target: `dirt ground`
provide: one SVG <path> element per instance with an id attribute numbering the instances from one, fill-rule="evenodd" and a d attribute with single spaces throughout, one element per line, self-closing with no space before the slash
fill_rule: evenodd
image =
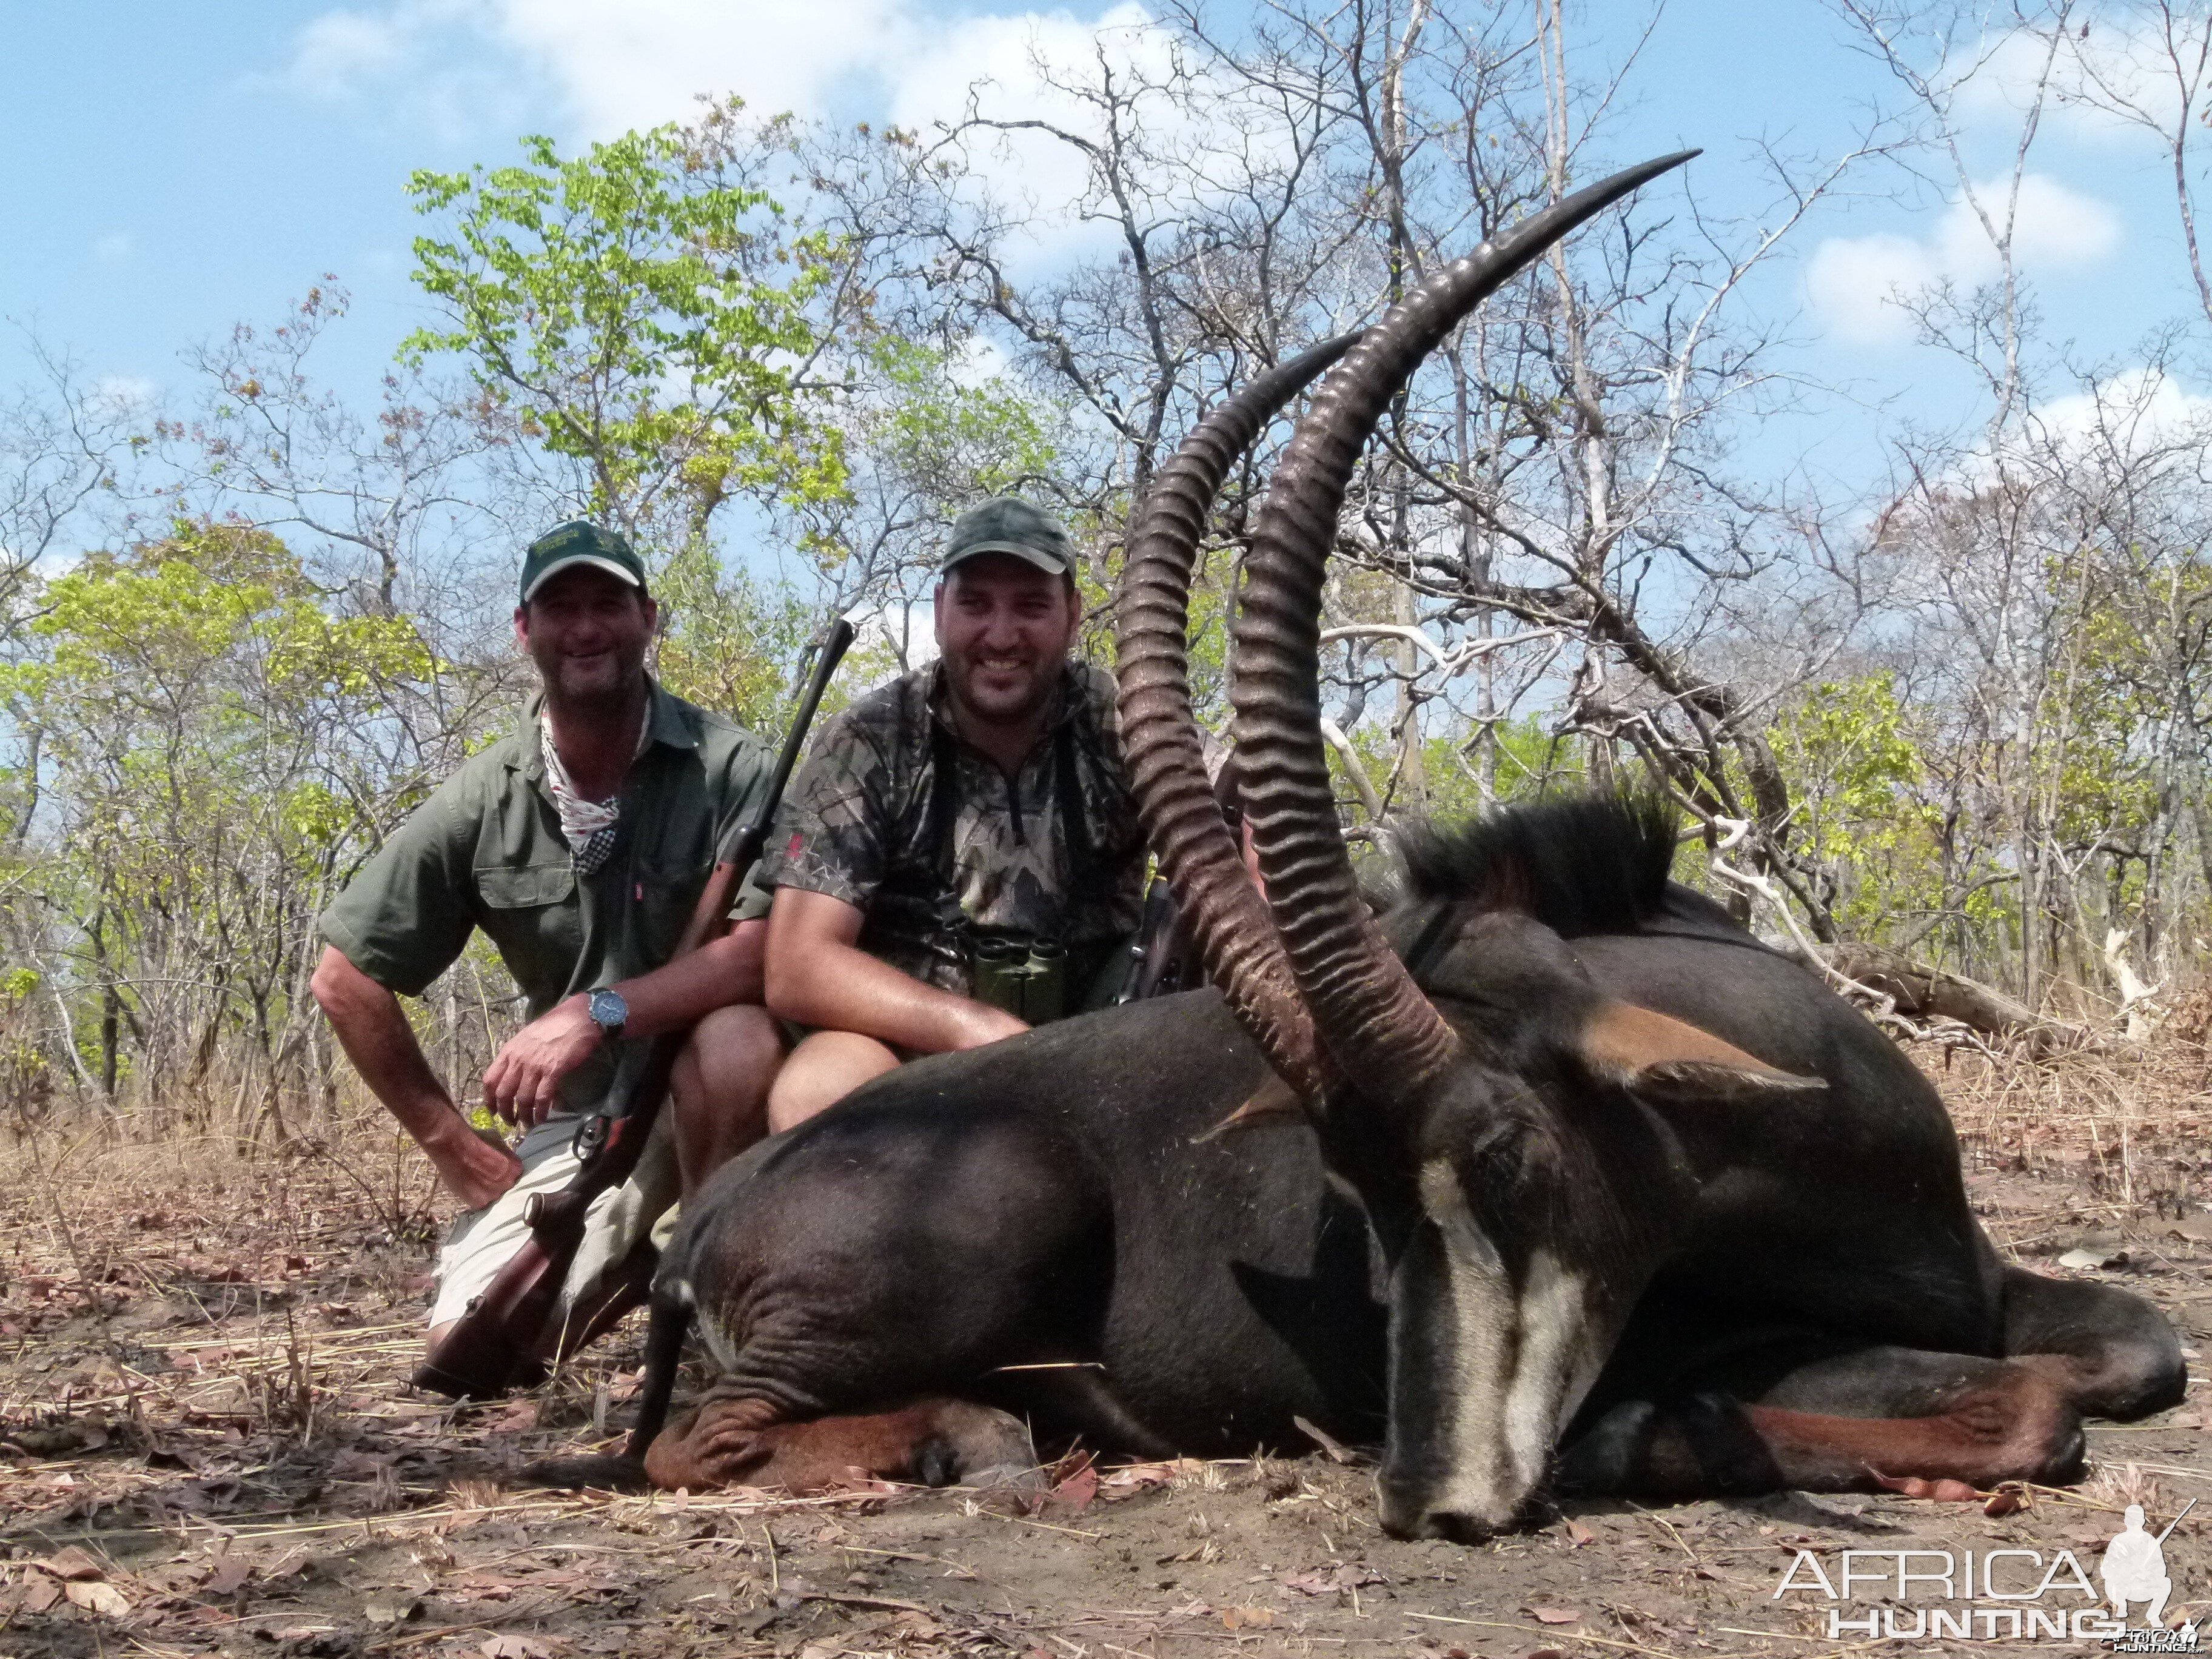
<path id="1" fill-rule="evenodd" d="M 2147 1061 L 2086 1060 L 2034 1067 L 1924 1051 L 1960 1123 L 1973 1199 L 1999 1247 L 2037 1267 L 2120 1281 L 2154 1300 L 2183 1329 L 2193 1364 L 2189 1401 L 2152 1423 L 2094 1427 L 2093 1476 L 2081 1488 L 1959 1503 L 1797 1494 L 1659 1508 L 1616 1502 L 1570 1504 L 1550 1525 L 1474 1548 L 1389 1540 L 1376 1528 L 1370 1469 L 1355 1456 L 1060 1469 L 1049 1498 L 880 1488 L 794 1502 L 768 1493 L 580 1498 L 528 1489 L 515 1476 L 532 1457 L 612 1443 L 635 1384 L 641 1319 L 536 1394 L 493 1407 L 455 1407 L 410 1389 L 435 1220 L 423 1171 L 367 1117 L 339 1143 L 271 1151 L 131 1139 L 124 1126 L 19 1136 L 0 1184 L 0 1655 L 462 1655 L 509 1659 L 624 1653 L 794 1656 L 1009 1654 L 1060 1659 L 1220 1655 L 1837 1655 L 1878 1647 L 1955 1652 L 2100 1645 L 2011 1639 L 2002 1616 L 1936 1640 L 1874 1640 L 1829 1615 L 1862 1620 L 1898 1598 L 1863 1580 L 1846 1607 L 1810 1587 L 1801 1550 L 1833 1582 L 1850 1549 L 1865 1573 L 1895 1572 L 1894 1551 L 2025 1551 L 2005 1569 L 2031 1583 L 2069 1550 L 2090 1577 L 2127 1502 L 2142 1502 L 2157 1529 L 2193 1496 L 2207 1500 L 2166 1539 L 2172 1621 L 2212 1607 L 2212 1476 L 2197 1352 L 2212 1336 L 2212 1171 L 2198 1114 L 2212 1115 L 2203 1051 L 2173 1044 Z M 2064 1577 L 2034 1607 L 2087 1607 Z"/>

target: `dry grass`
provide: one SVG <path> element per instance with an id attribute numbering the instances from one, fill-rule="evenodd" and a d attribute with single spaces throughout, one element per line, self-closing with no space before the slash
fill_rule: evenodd
<path id="1" fill-rule="evenodd" d="M 0 1179 L 0 1654 L 486 1652 L 494 1626 L 568 1651 L 793 1652 L 793 1630 L 846 1632 L 818 1652 L 1091 1652 L 1194 1653 L 1249 1639 L 1255 1566 L 1282 1577 L 1287 1521 L 1314 1528 L 1316 1571 L 1367 1555 L 1434 1626 L 1477 1610 L 1528 1625 L 1520 1599 L 1571 1599 L 1600 1548 L 1644 1574 L 1632 1508 L 1620 1526 L 1589 1510 L 1579 1538 L 1501 1541 L 1481 1559 L 1505 1601 L 1476 1608 L 1458 1589 L 1412 1589 L 1416 1553 L 1394 1558 L 1374 1532 L 1365 1471 L 1321 1462 L 1164 1466 L 1138 1503 L 1079 1522 L 920 1508 L 879 1489 L 800 1502 L 752 1492 L 694 1500 L 576 1498 L 517 1486 L 521 1462 L 609 1436 L 635 1385 L 636 1321 L 526 1399 L 459 1408 L 408 1388 L 444 1209 L 421 1158 L 365 1109 L 281 1150 L 222 1137 L 155 1138 L 131 1121 L 46 1124 L 16 1139 Z M 2142 1055 L 2075 1055 L 2034 1066 L 1980 1051 L 1915 1050 L 1953 1105 L 1975 1203 L 2001 1248 L 2039 1265 L 2086 1239 L 2127 1255 L 2124 1273 L 2201 1340 L 2212 1333 L 2212 1248 L 2202 1123 L 2212 1112 L 2212 1066 L 2200 1033 L 2172 1037 Z M 2130 1500 L 2160 1512 L 2212 1487 L 2192 1403 L 2165 1431 L 2112 1430 L 2092 1480 L 2074 1493 L 2042 1495 L 2024 1525 L 2086 1540 Z M 1427 1626 L 1380 1625 L 1355 1573 L 1340 1605 L 1269 1590 L 1328 1652 L 1406 1651 Z M 1660 1547 L 1638 1606 L 1665 1607 L 1686 1632 L 1716 1582 L 1755 1612 L 1764 1582 L 1685 1578 Z M 969 1600 L 924 1615 L 859 1582 L 893 1561 Z M 1667 1522 L 1721 1558 L 1750 1523 L 1724 1506 L 1690 1506 Z M 1178 1588 L 1138 1623 L 1112 1624 L 1067 1598 L 1105 1597 L 1118 1620 L 1142 1589 L 1218 1577 L 1210 1604 Z M 1669 1650 L 1626 1613 L 1610 1639 L 1527 1632 L 1575 1653 Z M 75 1546 L 101 1574 L 59 1602 L 53 1573 L 26 1564 Z M 1011 1587 L 1046 1571 L 1064 1575 L 1025 1613 Z M 1793 1510 L 1741 1547 L 1771 1551 L 1802 1517 Z M 428 1598 L 440 1612 L 379 1622 L 395 1596 Z M 1875 1510 L 1924 1528 L 1933 1508 L 1875 1499 Z M 880 1627 L 862 1648 L 848 1641 L 853 1620 Z M 623 1635 L 633 1605 L 664 1609 Z"/>
<path id="2" fill-rule="evenodd" d="M 2212 1120 L 2212 1056 L 2192 1024 L 2187 1035 L 2171 1035 L 2137 1051 L 2063 1054 L 2034 1063 L 1983 1048 L 1917 1044 L 1911 1051 L 1943 1095 L 1959 1133 L 1967 1172 L 2027 1177 L 2039 1189 L 2029 1206 L 2047 1224 L 2039 1234 L 1992 1226 L 2000 1243 L 2033 1255 L 2071 1219 L 2180 1221 L 2201 1214 L 2212 1187 L 2212 1157 L 2205 1146 L 2205 1127 Z"/>

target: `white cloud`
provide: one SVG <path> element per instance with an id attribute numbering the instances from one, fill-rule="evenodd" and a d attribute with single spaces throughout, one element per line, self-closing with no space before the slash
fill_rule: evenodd
<path id="1" fill-rule="evenodd" d="M 1170 46 L 1138 0 L 1114 0 L 1094 19 L 1065 9 L 986 13 L 948 19 L 925 15 L 919 0 L 392 0 L 380 9 L 331 10 L 314 19 L 297 34 L 285 79 L 311 95 L 339 96 L 387 86 L 422 118 L 449 131 L 466 101 L 454 94 L 485 81 L 484 50 L 513 70 L 526 67 L 571 111 L 575 137 L 597 139 L 692 116 L 699 95 L 738 94 L 756 114 L 871 116 L 927 134 L 962 119 L 973 96 L 982 113 L 1001 120 L 1034 119 L 1095 135 L 1101 122 L 1083 93 L 1109 64 L 1121 87 L 1154 85 L 1172 73 Z M 1058 258 L 1111 238 L 1111 226 L 1084 222 L 1073 208 L 1089 185 L 1088 164 L 1078 148 L 1029 130 L 975 138 L 969 164 L 1000 199 L 1036 212 L 1018 257 Z M 1225 92 L 1204 120 L 1164 97 L 1147 97 L 1143 125 L 1147 142 L 1168 152 L 1236 137 L 1235 100 Z"/>
<path id="2" fill-rule="evenodd" d="M 300 33 L 289 68 L 289 77 L 303 89 L 328 95 L 349 91 L 364 79 L 392 71 L 404 62 L 407 43 L 399 15 L 378 16 L 335 10 L 312 20 Z"/>
<path id="3" fill-rule="evenodd" d="M 1188 194 L 1208 171 L 1202 167 L 1152 167 L 1146 157 L 1194 159 L 1209 150 L 1238 158 L 1219 173 L 1228 181 L 1285 144 L 1283 134 L 1244 94 L 1228 83 L 1191 85 L 1170 40 L 1139 0 L 1121 0 L 1093 21 L 1063 11 L 967 17 L 943 30 L 901 62 L 889 88 L 888 111 L 893 124 L 926 134 L 959 123 L 970 111 L 1000 124 L 1030 122 L 1098 143 L 1107 137 L 1101 88 L 1110 76 L 1115 98 L 1134 105 L 1121 110 L 1122 141 L 1138 153 L 1127 173 L 1141 191 L 1147 176 L 1170 180 L 1179 196 L 1154 195 L 1133 204 L 1139 222 L 1160 222 L 1188 216 L 1195 204 Z M 1004 245 L 1016 268 L 1110 252 L 1120 243 L 1121 230 L 1094 185 L 1090 159 L 1079 146 L 1039 127 L 971 131 L 964 139 L 970 175 L 1006 204 L 1030 213 L 1021 232 Z"/>
<path id="4" fill-rule="evenodd" d="M 441 33 L 471 23 L 479 0 L 394 0 L 380 9 L 328 10 L 311 19 L 297 33 L 283 76 L 296 89 L 323 97 L 349 95 L 381 80 L 422 70 Z"/>
<path id="5" fill-rule="evenodd" d="M 2133 458 L 2185 445 L 2200 447 L 2212 422 L 2212 398 L 2193 393 L 2171 376 L 2154 368 L 2141 367 L 2121 371 L 2082 391 L 2050 399 L 2037 407 L 2028 422 L 2031 434 L 2061 449 L 2077 453 L 2094 451 L 2118 458 Z"/>
<path id="6" fill-rule="evenodd" d="M 95 255 L 102 264 L 116 264 L 127 260 L 135 250 L 135 240 L 129 233 L 113 232 L 99 237 L 93 246 Z"/>
<path id="7" fill-rule="evenodd" d="M 496 35 L 533 61 L 562 89 L 588 136 L 603 137 L 690 115 L 697 94 L 737 94 L 757 112 L 820 115 L 836 106 L 853 77 L 882 75 L 915 45 L 919 25 L 902 0 L 491 0 L 488 8 Z"/>
<path id="8" fill-rule="evenodd" d="M 1909 300 L 1946 281 L 1967 286 L 1992 279 L 2002 270 L 1996 247 L 1972 204 L 1962 195 L 1950 203 L 1924 240 L 1888 232 L 1856 238 L 1833 237 L 1823 240 L 1808 263 L 1806 279 L 1808 301 L 1832 335 L 1853 344 L 1892 344 L 1911 338 L 1914 325 L 1899 300 Z M 2103 258 L 2119 245 L 2122 224 L 2113 207 L 2039 173 L 2022 177 L 2017 204 L 2011 210 L 2011 240 L 2016 266 L 2024 271 L 2076 270 Z M 1977 183 L 1974 194 L 2000 234 L 2006 223 L 2008 182 L 2001 179 Z"/>
<path id="9" fill-rule="evenodd" d="M 2009 31 L 1983 52 L 1962 55 L 1975 69 L 1957 88 L 1959 112 L 1971 118 L 2015 121 L 2031 107 L 2041 86 L 2045 117 L 2075 137 L 2112 140 L 2142 130 L 2137 122 L 2116 111 L 2116 105 L 2132 106 L 2143 118 L 2169 127 L 2180 112 L 2180 88 L 2154 15 L 2132 20 L 2108 11 L 2087 16 L 2087 29 L 2069 28 L 2054 56 L 2046 37 L 2022 29 Z M 2174 47 L 2185 65 L 2195 59 L 2212 19 L 2183 11 L 2176 18 Z"/>
<path id="10" fill-rule="evenodd" d="M 110 374 L 100 377 L 90 389 L 94 404 L 126 416 L 148 412 L 159 397 L 160 388 L 155 380 L 140 375 Z"/>
<path id="11" fill-rule="evenodd" d="M 534 71 L 570 110 L 579 136 L 599 139 L 690 116 L 700 94 L 738 94 L 757 112 L 819 115 L 838 104 L 855 77 L 878 78 L 914 46 L 920 26 L 904 0 L 392 0 L 381 6 L 325 11 L 295 35 L 283 77 L 297 89 L 323 97 L 349 95 L 388 83 L 412 94 L 424 76 L 476 81 L 458 61 L 484 52 Z"/>

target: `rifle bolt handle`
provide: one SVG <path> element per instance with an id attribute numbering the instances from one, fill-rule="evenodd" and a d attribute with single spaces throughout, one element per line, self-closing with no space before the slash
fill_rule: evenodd
<path id="1" fill-rule="evenodd" d="M 526 1196 L 524 1202 L 522 1212 L 526 1224 L 534 1229 L 539 1224 L 544 1209 L 544 1194 L 533 1192 Z"/>

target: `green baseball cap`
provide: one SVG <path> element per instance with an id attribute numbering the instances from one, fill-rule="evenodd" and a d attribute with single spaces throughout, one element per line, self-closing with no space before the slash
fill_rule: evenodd
<path id="1" fill-rule="evenodd" d="M 1009 554 L 1054 575 L 1071 574 L 1076 562 L 1075 550 L 1066 532 L 1054 519 L 1028 501 L 1013 496 L 991 498 L 963 512 L 955 522 L 939 568 L 940 574 L 975 555 L 994 552 Z"/>
<path id="2" fill-rule="evenodd" d="M 643 592 L 647 586 L 643 565 L 622 535 L 579 519 L 559 525 L 532 543 L 527 549 L 520 578 L 520 601 L 526 605 L 535 592 L 555 575 L 580 563 L 605 571 Z"/>

